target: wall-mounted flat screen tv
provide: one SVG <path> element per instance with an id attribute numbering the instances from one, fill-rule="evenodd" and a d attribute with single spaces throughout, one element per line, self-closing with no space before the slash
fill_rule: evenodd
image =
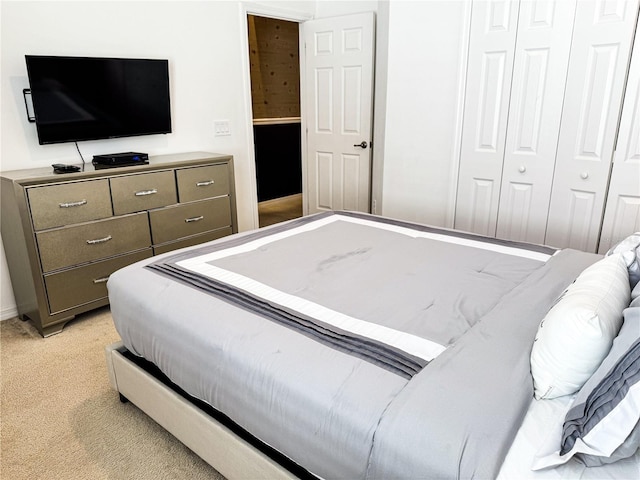
<path id="1" fill-rule="evenodd" d="M 142 135 L 171 133 L 171 121 L 168 60 L 150 59 L 70 57 L 25 55 L 39 144 L 46 144 Z"/>

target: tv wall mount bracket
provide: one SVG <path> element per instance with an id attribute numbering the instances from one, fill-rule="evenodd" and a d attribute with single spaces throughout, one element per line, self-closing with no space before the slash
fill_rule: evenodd
<path id="1" fill-rule="evenodd" d="M 35 115 L 33 110 L 33 106 L 31 94 L 31 89 L 26 88 L 22 90 L 27 114 L 27 118 L 30 123 L 36 123 Z"/>

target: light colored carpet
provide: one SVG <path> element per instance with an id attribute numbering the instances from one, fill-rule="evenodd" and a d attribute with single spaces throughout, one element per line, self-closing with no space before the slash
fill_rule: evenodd
<path id="1" fill-rule="evenodd" d="M 223 480 L 223 477 L 133 405 L 120 403 L 118 394 L 109 387 L 103 347 L 118 340 L 108 307 L 83 315 L 66 326 L 62 333 L 43 339 L 31 324 L 15 319 L 0 322 L 0 476 L 3 480 L 66 479 L 204 479 Z"/>

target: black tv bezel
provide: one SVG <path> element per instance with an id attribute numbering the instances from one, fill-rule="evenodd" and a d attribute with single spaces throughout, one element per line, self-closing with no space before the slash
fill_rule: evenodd
<path id="1" fill-rule="evenodd" d="M 169 59 L 153 58 L 129 57 L 109 57 L 87 56 L 59 55 L 48 55 L 26 54 L 25 59 L 33 109 L 39 145 L 47 145 L 65 143 L 76 143 L 82 141 L 91 141 L 142 136 L 168 134 L 173 132 L 173 121 L 171 109 L 171 89 Z M 168 129 L 164 130 L 139 132 L 113 135 L 89 136 L 81 136 L 77 138 L 71 135 L 66 139 L 42 141 L 38 117 L 36 104 L 31 86 L 31 80 L 29 68 L 29 58 L 53 59 L 68 60 L 94 60 L 117 61 L 145 61 L 160 62 L 166 64 L 167 96 L 167 117 L 169 124 Z"/>

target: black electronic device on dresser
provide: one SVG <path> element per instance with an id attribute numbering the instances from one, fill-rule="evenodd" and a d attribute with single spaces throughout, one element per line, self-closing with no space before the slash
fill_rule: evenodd
<path id="1" fill-rule="evenodd" d="M 112 167 L 148 164 L 149 162 L 149 157 L 147 153 L 133 152 L 126 152 L 122 153 L 97 155 L 93 155 L 93 165 L 98 168 L 103 167 Z"/>

